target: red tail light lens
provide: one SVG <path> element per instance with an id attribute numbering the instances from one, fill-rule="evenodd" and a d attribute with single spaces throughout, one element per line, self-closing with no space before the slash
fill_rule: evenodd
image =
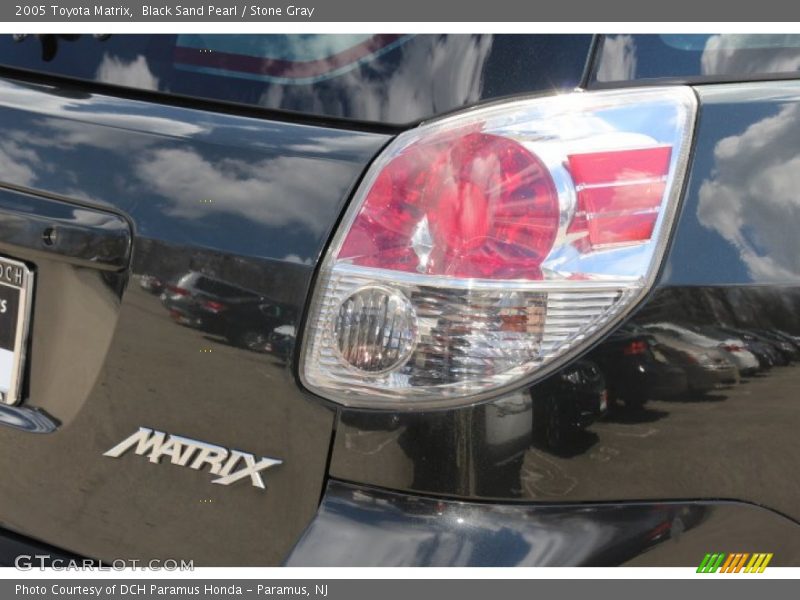
<path id="1" fill-rule="evenodd" d="M 568 159 L 570 172 L 577 190 L 577 210 L 569 230 L 574 236 L 577 247 L 584 251 L 615 245 L 636 243 L 649 240 L 658 217 L 669 171 L 672 148 L 668 146 L 569 155 Z"/>
<path id="2" fill-rule="evenodd" d="M 648 349 L 648 344 L 644 341 L 635 341 L 630 343 L 623 348 L 623 354 L 628 355 L 641 355 L 646 353 Z"/>
<path id="3" fill-rule="evenodd" d="M 744 349 L 741 345 L 733 344 L 723 344 L 722 347 L 725 350 L 729 352 L 740 352 L 744 350 Z"/>
<path id="4" fill-rule="evenodd" d="M 422 140 L 408 147 L 382 170 L 367 196 L 337 256 L 357 265 L 432 275 L 502 279 L 526 278 L 539 273 L 541 264 L 551 249 L 557 233 L 560 215 L 559 200 L 552 178 L 540 159 L 519 143 L 496 135 L 469 132 L 453 139 Z"/>
<path id="5" fill-rule="evenodd" d="M 310 390 L 348 406 L 404 408 L 450 406 L 485 398 L 547 374 L 593 342 L 634 306 L 651 284 L 661 258 L 686 163 L 696 100 L 687 87 L 587 93 L 509 103 L 470 111 L 402 133 L 372 165 L 345 216 L 322 265 L 305 335 L 301 379 Z M 628 345 L 626 353 L 645 353 L 646 341 Z"/>
<path id="6" fill-rule="evenodd" d="M 203 303 L 203 306 L 207 309 L 213 312 L 220 312 L 227 308 L 225 304 L 215 301 L 208 300 Z"/>
<path id="7" fill-rule="evenodd" d="M 167 289 L 171 294 L 179 296 L 185 296 L 189 295 L 189 291 L 183 288 L 173 285 L 166 285 Z"/>

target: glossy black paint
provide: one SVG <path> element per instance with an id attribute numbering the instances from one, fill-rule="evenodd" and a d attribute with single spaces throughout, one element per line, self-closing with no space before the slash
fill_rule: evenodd
<path id="1" fill-rule="evenodd" d="M 800 55 L 800 36 L 783 34 L 729 34 L 621 34 L 600 36 L 590 87 L 618 86 L 622 83 L 635 81 L 641 84 L 672 81 L 697 82 L 724 81 L 741 82 L 760 79 L 797 78 L 797 60 Z"/>
<path id="2" fill-rule="evenodd" d="M 685 342 L 673 336 L 653 332 L 650 330 L 654 343 L 653 352 L 661 356 L 674 366 L 683 370 L 686 374 L 687 386 L 687 391 L 693 394 L 704 394 L 716 389 L 721 389 L 731 387 L 740 382 L 740 376 L 738 370 L 723 350 L 711 350 L 707 348 Z"/>
<path id="3" fill-rule="evenodd" d="M 716 390 L 696 390 L 660 400 L 649 394 L 635 398 L 644 409 L 618 408 L 577 437 L 568 452 L 553 453 L 525 431 L 525 417 L 494 410 L 503 402 L 443 412 L 371 416 L 348 410 L 340 413 L 331 465 L 331 475 L 342 480 L 412 492 L 489 500 L 532 500 L 548 502 L 705 499 L 724 498 L 753 502 L 800 520 L 800 484 L 794 476 L 800 454 L 800 405 L 797 401 L 800 368 L 794 363 Z M 796 164 L 800 156 L 800 83 L 778 82 L 698 88 L 702 109 L 685 197 L 666 262 L 656 288 L 627 323 L 638 326 L 665 319 L 693 325 L 717 324 L 747 329 L 800 333 L 800 210 L 796 192 L 800 185 Z M 489 436 L 487 431 L 507 431 L 514 443 L 508 452 L 499 435 Z M 611 336 L 589 355 L 603 354 L 603 343 L 614 344 Z M 529 392 L 535 399 L 540 388 L 534 385 Z"/>
<path id="4" fill-rule="evenodd" d="M 38 568 L 41 564 L 45 566 L 52 566 L 54 560 L 56 565 L 64 566 L 71 560 L 82 561 L 80 557 L 68 553 L 49 545 L 40 543 L 6 530 L 0 530 L 0 567 L 14 567 L 18 564 L 24 568 L 30 565 Z"/>
<path id="5" fill-rule="evenodd" d="M 19 427 L 0 427 L 0 513 L 5 527 L 79 554 L 100 558 L 184 558 L 211 565 L 273 564 L 282 561 L 316 512 L 330 458 L 329 474 L 341 480 L 446 498 L 442 500 L 330 485 L 319 514 L 289 562 L 333 563 L 345 534 L 365 544 L 365 554 L 351 555 L 355 564 L 367 564 L 397 540 L 396 561 L 413 564 L 564 564 L 574 560 L 576 532 L 589 530 L 613 539 L 610 545 L 593 546 L 581 564 L 687 564 L 687 547 L 656 543 L 679 517 L 683 529 L 710 532 L 688 547 L 703 555 L 709 544 L 784 543 L 775 560 L 797 565 L 797 535 L 788 524 L 800 519 L 800 485 L 797 481 L 800 370 L 795 362 L 720 390 L 696 390 L 667 399 L 641 398 L 644 408 L 618 407 L 555 453 L 535 437 L 534 406 L 546 383 L 473 408 L 415 414 L 335 410 L 299 389 L 294 361 L 296 334 L 318 260 L 348 197 L 369 162 L 389 139 L 383 135 L 277 122 L 96 95 L 68 85 L 49 86 L 3 80 L 0 84 L 0 199 L 122 217 L 134 235 L 128 269 L 33 247 L 32 235 L 8 239 L 0 253 L 30 262 L 38 272 L 26 409 L 48 418 L 50 433 L 35 436 Z M 697 88 L 703 107 L 686 195 L 670 251 L 656 289 L 628 322 L 636 326 L 667 319 L 691 325 L 717 324 L 781 336 L 800 335 L 800 275 L 797 202 L 800 123 L 800 85 L 794 82 Z M 223 337 L 175 324 L 154 289 L 194 269 L 296 310 L 259 351 L 233 346 Z M 115 461 L 100 455 L 142 425 L 285 461 L 267 474 L 267 492 L 246 485 L 213 486 L 205 473 L 129 454 Z M 565 543 L 547 560 L 533 561 L 545 530 Z M 708 504 L 721 498 L 758 504 L 789 517 L 737 504 L 732 511 Z M 408 539 L 421 529 L 441 532 L 437 541 Z M 459 534 L 458 517 L 473 525 L 467 538 Z M 646 500 L 652 504 L 616 509 L 618 502 Z M 0 410 L 0 420 L 22 422 L 20 415 Z M 477 550 L 454 554 L 466 539 Z M 498 501 L 460 503 L 455 498 Z M 441 504 L 453 513 L 430 512 Z"/>
<path id="6" fill-rule="evenodd" d="M 230 345 L 225 339 L 173 323 L 158 296 L 138 285 L 143 274 L 165 281 L 194 269 L 295 307 L 288 319 L 294 326 L 306 300 L 314 266 L 350 192 L 369 161 L 386 142 L 386 136 L 274 122 L 93 95 L 70 87 L 52 87 L 0 80 L 0 208 L 1 254 L 26 261 L 37 270 L 26 409 L 47 417 L 54 432 L 36 436 L 18 427 L 0 426 L 0 510 L 4 527 L 75 553 L 108 560 L 125 557 L 182 557 L 208 566 L 279 563 L 314 514 L 323 486 L 333 420 L 333 411 L 300 391 L 287 359 Z M 101 454 L 142 426 L 285 461 L 268 472 L 266 492 L 243 481 L 228 486 L 212 485 L 209 474 L 130 453 L 116 460 Z M 116 222 L 120 213 L 135 235 L 123 270 L 109 270 L 96 246 L 75 244 L 67 254 L 36 246 L 41 241 L 18 223 L 62 227 L 68 241 L 72 223 L 94 227 L 109 224 L 107 240 L 118 240 Z M 0 411 L 0 422 L 26 423 L 20 414 Z"/>
<path id="7" fill-rule="evenodd" d="M 297 321 L 297 307 L 291 304 L 280 303 L 259 293 L 191 270 L 173 282 L 166 284 L 160 294 L 160 300 L 174 322 L 193 327 L 213 336 L 220 336 L 231 344 L 257 351 L 266 351 L 267 340 L 277 327 L 292 328 Z"/>
<path id="8" fill-rule="evenodd" d="M 587 356 L 599 364 L 607 380 L 609 397 L 612 402 L 622 401 L 627 408 L 641 408 L 650 397 L 670 397 L 686 392 L 688 388 L 688 377 L 683 369 L 663 359 L 653 348 L 654 340 L 644 331 L 622 326 L 611 334 Z"/>
<path id="9" fill-rule="evenodd" d="M 707 502 L 575 504 L 480 504 L 414 496 L 353 486 L 333 481 L 328 486 L 319 513 L 285 562 L 290 566 L 673 566 L 696 567 L 711 548 L 769 548 L 774 554 L 775 565 L 795 565 L 800 559 L 800 525 L 763 508 L 740 503 Z"/>
<path id="10" fill-rule="evenodd" d="M 606 379 L 597 364 L 588 360 L 576 360 L 568 367 L 559 371 L 556 377 L 549 378 L 537 388 L 537 393 L 532 396 L 533 440 L 545 444 L 551 450 L 558 452 L 569 449 L 575 438 L 580 432 L 598 419 L 603 417 L 607 411 L 608 393 Z"/>
<path id="11" fill-rule="evenodd" d="M 121 216 L 103 211 L 73 206 L 57 201 L 0 189 L 0 247 L 19 247 L 44 256 L 55 255 L 74 264 L 105 270 L 118 271 L 128 267 L 132 240 L 132 233 L 128 222 Z"/>
<path id="12" fill-rule="evenodd" d="M 0 405 L 0 423 L 4 426 L 21 430 L 30 433 L 53 433 L 60 426 L 59 422 L 49 416 L 40 409 L 32 409 L 25 406 L 14 406 Z"/>
<path id="13" fill-rule="evenodd" d="M 361 121 L 380 125 L 405 125 L 480 102 L 516 94 L 573 90 L 581 81 L 593 36 L 587 35 L 510 35 L 496 34 L 376 35 L 372 36 L 328 34 L 228 35 L 114 35 L 101 38 L 85 35 L 33 35 L 20 39 L 8 34 L 0 36 L 0 63 L 15 70 L 25 70 L 103 85 L 127 95 L 139 92 L 151 93 L 156 102 L 207 100 L 269 110 L 272 117 L 307 120 L 314 119 Z M 262 56 L 306 56 L 299 61 L 258 59 Z M 352 47 L 363 49 L 358 60 L 336 60 L 352 52 Z M 229 52 L 236 45 L 244 55 Z M 291 73 L 311 69 L 316 73 Z M 248 72 L 247 62 L 256 66 Z"/>

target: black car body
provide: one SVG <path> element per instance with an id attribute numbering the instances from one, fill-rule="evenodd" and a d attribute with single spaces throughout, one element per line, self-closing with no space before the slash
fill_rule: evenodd
<path id="1" fill-rule="evenodd" d="M 28 342 L 16 405 L 0 404 L 0 517 L 4 538 L 32 553 L 43 545 L 95 560 L 181 558 L 203 565 L 698 565 L 706 552 L 772 552 L 774 565 L 800 565 L 799 372 L 794 365 L 716 392 L 712 402 L 661 402 L 654 391 L 687 388 L 682 367 L 648 359 L 643 373 L 631 374 L 626 327 L 671 321 L 800 334 L 800 269 L 797 258 L 800 110 L 796 37 L 602 35 L 520 35 L 320 36 L 315 38 L 158 35 L 0 37 L 0 257 L 33 274 Z M 387 146 L 436 126 L 441 116 L 464 109 L 501 110 L 516 99 L 539 106 L 577 87 L 587 92 L 566 97 L 584 104 L 607 90 L 622 103 L 635 93 L 656 104 L 663 95 L 695 105 L 686 156 L 658 266 L 643 281 L 647 292 L 540 374 L 458 405 L 378 408 L 336 402 L 311 392 L 302 370 L 318 292 L 328 281 L 329 248 L 353 199 Z M 257 329 L 267 333 L 290 325 L 298 335 L 283 337 L 278 354 L 251 351 L 171 320 L 158 296 L 132 282 L 140 275 L 168 282 L 196 270 L 287 308 L 287 317 Z M 587 354 L 624 400 L 647 409 L 593 423 L 580 447 L 564 455 L 544 451 L 535 440 L 531 401 L 555 381 Z M 453 298 L 477 320 L 492 317 L 503 324 L 497 340 L 522 340 L 539 322 L 561 318 L 533 298 L 522 312 L 478 300 L 467 284 Z M 510 347 L 471 335 L 447 357 L 447 367 L 479 371 L 489 360 L 513 357 Z M 460 315 L 443 313 L 424 322 L 430 354 L 444 337 L 465 332 Z M 413 379 L 391 380 L 413 387 L 443 364 L 431 358 Z M 245 457 L 262 469 L 247 475 L 220 461 Z M 415 229 L 415 253 L 425 255 L 429 229 Z M 392 306 L 402 320 L 416 317 L 396 294 Z M 423 309 L 439 299 L 436 291 L 415 296 Z M 385 298 L 391 282 L 370 288 L 370 299 Z M 598 294 L 586 307 L 621 297 Z M 538 351 L 545 338 L 513 352 Z M 478 357 L 468 353 L 476 345 L 490 349 Z M 398 285 L 417 276 L 405 271 Z"/>
<path id="2" fill-rule="evenodd" d="M 291 354 L 294 348 L 296 341 L 296 331 L 293 325 L 280 325 L 272 330 L 268 337 L 267 344 L 263 350 L 271 353 L 280 360 L 287 361 L 291 358 Z"/>
<path id="3" fill-rule="evenodd" d="M 640 329 L 622 328 L 610 336 L 588 355 L 601 367 L 607 382 L 611 401 L 621 400 L 628 408 L 641 408 L 648 399 L 680 395 L 688 390 L 689 384 L 685 370 L 679 365 L 669 361 L 666 356 L 653 348 L 655 340 L 648 332 Z"/>
<path id="4" fill-rule="evenodd" d="M 165 286 L 161 299 L 171 318 L 178 323 L 199 329 L 210 334 L 224 337 L 230 342 L 255 351 L 263 348 L 275 328 L 293 319 L 291 308 L 269 300 L 255 292 L 202 273 L 192 271 L 181 276 L 172 283 Z"/>
<path id="5" fill-rule="evenodd" d="M 667 335 L 657 334 L 653 336 L 656 342 L 654 349 L 667 358 L 673 364 L 683 369 L 687 377 L 688 392 L 692 394 L 702 394 L 715 389 L 729 387 L 740 382 L 739 373 L 734 364 L 730 362 L 722 351 L 696 346 Z"/>
<path id="6" fill-rule="evenodd" d="M 796 361 L 800 356 L 800 347 L 797 340 L 783 332 L 772 330 L 757 330 L 755 334 L 775 344 L 784 356 L 790 361 Z"/>
<path id="7" fill-rule="evenodd" d="M 608 394 L 604 376 L 596 364 L 587 360 L 579 360 L 550 379 L 532 395 L 533 407 L 532 411 L 534 436 L 547 447 L 557 452 L 569 451 L 574 444 L 576 435 L 607 413 L 608 405 Z"/>

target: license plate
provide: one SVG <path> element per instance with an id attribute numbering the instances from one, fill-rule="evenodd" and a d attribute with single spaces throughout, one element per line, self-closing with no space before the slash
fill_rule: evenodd
<path id="1" fill-rule="evenodd" d="M 29 320 L 33 288 L 33 273 L 22 263 L 2 257 L 0 257 L 0 401 L 6 404 L 16 404 L 20 399 L 27 346 Z"/>

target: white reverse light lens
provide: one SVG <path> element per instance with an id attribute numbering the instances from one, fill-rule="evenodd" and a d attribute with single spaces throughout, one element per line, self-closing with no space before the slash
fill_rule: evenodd
<path id="1" fill-rule="evenodd" d="M 534 381 L 584 350 L 623 317 L 649 289 L 660 264 L 675 211 L 686 166 L 696 108 L 695 96 L 687 87 L 581 93 L 508 103 L 471 111 L 418 127 L 397 137 L 374 163 L 352 202 L 324 260 L 305 331 L 301 378 L 311 391 L 347 406 L 413 409 L 468 404 Z"/>
<path id="2" fill-rule="evenodd" d="M 409 356 L 415 342 L 416 328 L 416 318 L 412 304 L 402 293 L 386 288 L 368 286 L 358 290 L 349 296 L 341 303 L 332 334 L 336 337 L 339 358 L 356 369 L 372 374 L 380 373 L 402 365 Z"/>

